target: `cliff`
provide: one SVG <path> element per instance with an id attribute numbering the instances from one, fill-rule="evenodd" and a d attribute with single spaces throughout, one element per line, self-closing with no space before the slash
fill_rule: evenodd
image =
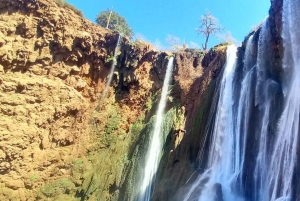
<path id="1" fill-rule="evenodd" d="M 32 1 L 12 0 L 2 0 L 0 4 L 1 13 L 0 18 L 0 103 L 1 136 L 0 159 L 1 184 L 0 195 L 1 200 L 25 200 L 53 198 L 65 200 L 65 194 L 80 197 L 88 197 L 87 189 L 93 192 L 90 185 L 99 167 L 102 175 L 98 175 L 101 184 L 95 184 L 99 190 L 106 193 L 122 171 L 122 165 L 126 160 L 125 152 L 131 141 L 130 126 L 146 113 L 152 93 L 161 87 L 162 79 L 156 72 L 164 73 L 164 58 L 148 44 L 140 42 L 130 44 L 128 38 L 122 38 L 121 54 L 117 57 L 118 63 L 113 82 L 103 103 L 99 106 L 99 99 L 105 87 L 111 64 L 111 59 L 117 42 L 118 33 L 112 32 L 94 24 L 74 13 L 72 9 L 60 7 L 52 1 L 48 0 Z"/>

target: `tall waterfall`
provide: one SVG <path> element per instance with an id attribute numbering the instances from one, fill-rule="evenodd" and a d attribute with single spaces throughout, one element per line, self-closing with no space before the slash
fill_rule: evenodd
<path id="1" fill-rule="evenodd" d="M 236 54 L 237 50 L 235 46 L 229 46 L 227 50 L 227 59 L 221 84 L 220 94 L 212 137 L 207 170 L 201 175 L 197 179 L 186 196 L 184 200 L 217 200 L 220 187 L 227 187 L 223 189 L 224 195 L 227 199 L 225 200 L 237 200 L 235 195 L 233 195 L 230 189 L 231 182 L 236 178 L 240 170 L 240 162 L 238 161 L 241 157 L 241 153 L 236 147 L 236 136 L 233 135 L 234 131 L 233 123 L 234 125 L 233 96 L 233 81 L 236 64 Z M 199 187 L 201 190 L 200 196 L 194 193 L 199 191 Z"/>
<path id="2" fill-rule="evenodd" d="M 268 165 L 270 161 L 268 156 L 269 152 L 268 148 L 271 143 L 273 143 L 271 137 L 274 133 L 270 132 L 268 129 L 270 125 L 270 119 L 273 115 L 270 111 L 276 109 L 272 107 L 272 103 L 274 100 L 276 95 L 276 91 L 279 87 L 277 82 L 267 77 L 267 73 L 266 70 L 268 66 L 266 60 L 269 56 L 270 31 L 268 25 L 268 18 L 263 25 L 261 30 L 259 39 L 258 44 L 258 51 L 256 69 L 256 79 L 255 104 L 259 109 L 258 113 L 259 119 L 257 127 L 257 131 L 259 138 L 258 147 L 258 151 L 254 173 L 254 184 L 255 182 L 254 192 L 255 200 L 268 200 L 267 183 L 267 176 L 269 169 Z"/>
<path id="3" fill-rule="evenodd" d="M 150 141 L 146 159 L 142 181 L 139 192 L 138 201 L 146 201 L 150 200 L 151 193 L 153 180 L 155 179 L 155 175 L 157 170 L 161 154 L 162 149 L 161 132 L 163 121 L 164 110 L 166 106 L 168 91 L 169 84 L 171 79 L 174 58 L 172 56 L 168 62 L 167 68 L 162 90 L 161 97 L 156 114 L 156 118 L 153 132 Z"/>
<path id="4" fill-rule="evenodd" d="M 299 91 L 300 87 L 300 27 L 299 23 L 300 19 L 299 8 L 300 10 L 300 4 L 299 0 L 283 0 L 283 30 L 282 34 L 284 49 L 283 67 L 285 78 L 282 84 L 283 85 L 284 101 L 284 110 L 278 125 L 278 131 L 273 153 L 271 157 L 268 179 L 269 182 L 270 200 L 287 201 L 293 200 L 293 179 L 297 162 L 298 141 L 299 128 L 300 102 L 300 95 Z"/>
<path id="5" fill-rule="evenodd" d="M 300 177 L 299 152 L 300 98 L 300 14 L 300 0 L 283 0 L 282 31 L 284 53 L 283 62 L 283 69 L 280 80 L 271 73 L 273 69 L 271 35 L 269 20 L 267 17 L 261 28 L 248 38 L 245 50 L 244 61 L 236 67 L 235 57 L 236 51 L 234 47 L 227 47 L 227 61 L 220 86 L 219 95 L 213 129 L 209 134 L 210 146 L 206 168 L 193 183 L 185 196 L 185 201 L 197 200 L 202 201 L 295 201 L 299 200 Z"/>

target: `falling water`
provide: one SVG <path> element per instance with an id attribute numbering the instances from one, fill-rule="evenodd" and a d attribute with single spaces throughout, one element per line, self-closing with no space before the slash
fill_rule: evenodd
<path id="1" fill-rule="evenodd" d="M 237 50 L 235 46 L 229 46 L 227 50 L 227 64 L 226 62 L 221 85 L 219 101 L 217 108 L 217 112 L 212 137 L 207 170 L 201 175 L 197 179 L 183 200 L 215 200 L 222 196 L 222 192 L 225 200 L 238 200 L 237 196 L 234 195 L 230 188 L 232 180 L 234 180 L 239 170 L 237 163 L 239 163 L 237 160 L 241 158 L 239 151 L 235 147 L 235 139 L 233 127 L 233 79 L 236 66 L 236 54 Z M 200 189 L 201 189 L 201 193 L 195 197 L 194 193 Z"/>
<path id="2" fill-rule="evenodd" d="M 267 50 L 266 48 L 270 38 L 268 24 L 268 18 L 263 25 L 260 34 L 258 45 L 257 67 L 257 71 L 256 75 L 257 77 L 256 86 L 255 101 L 255 105 L 259 106 L 259 111 L 262 118 L 260 119 L 261 123 L 260 127 L 258 128 L 260 137 L 259 144 L 259 149 L 258 154 L 256 160 L 256 164 L 254 172 L 255 192 L 254 196 L 256 200 L 263 200 L 267 198 L 265 187 L 267 186 L 266 181 L 266 177 L 268 169 L 267 166 L 268 165 L 267 161 L 268 149 L 267 151 L 268 143 L 268 135 L 269 137 L 268 131 L 270 111 L 270 102 L 272 98 L 272 94 L 268 93 L 268 89 L 272 82 L 271 80 L 267 80 L 265 71 L 266 67 L 265 63 L 264 63 L 266 55 Z"/>
<path id="3" fill-rule="evenodd" d="M 158 165 L 160 158 L 162 147 L 161 136 L 161 131 L 163 120 L 164 111 L 166 104 L 167 100 L 169 81 L 170 83 L 172 72 L 173 66 L 173 62 L 174 58 L 172 57 L 171 56 L 168 63 L 165 77 L 162 90 L 161 97 L 156 115 L 156 118 L 154 128 L 150 142 L 147 154 L 146 161 L 144 169 L 144 173 L 142 179 L 142 183 L 140 187 L 139 196 L 138 200 L 141 201 L 146 201 L 150 200 L 150 197 L 152 185 Z"/>
<path id="4" fill-rule="evenodd" d="M 237 107 L 234 114 L 235 122 L 233 130 L 234 131 L 233 135 L 235 136 L 235 140 L 234 144 L 235 144 L 234 150 L 235 154 L 235 177 L 236 187 L 237 187 L 236 191 L 242 191 L 242 172 L 244 168 L 244 161 L 246 160 L 245 156 L 246 150 L 247 136 L 250 134 L 248 129 L 249 125 L 250 113 L 249 109 L 253 98 L 252 94 L 253 90 L 251 86 L 253 79 L 255 71 L 255 61 L 253 61 L 253 35 L 251 35 L 248 40 L 246 47 L 245 54 L 243 72 L 243 77 L 241 85 L 239 97 L 237 103 Z"/>
<path id="5" fill-rule="evenodd" d="M 282 80 L 280 84 L 272 75 L 272 51 L 270 26 L 268 17 L 264 22 L 262 28 L 248 39 L 241 71 L 236 68 L 235 59 L 236 50 L 232 47 L 228 47 L 227 54 L 227 61 L 223 75 L 219 93 L 219 100 L 215 117 L 213 130 L 211 134 L 207 168 L 194 182 L 183 200 L 216 201 L 295 201 L 300 199 L 297 194 L 300 184 L 297 183 L 299 178 L 298 138 L 300 119 L 300 39 L 300 0 L 283 0 L 283 23 L 282 34 L 284 50 Z M 258 47 L 253 46 L 258 35 Z"/>
<path id="6" fill-rule="evenodd" d="M 282 34 L 284 49 L 284 53 L 283 64 L 285 79 L 283 83 L 284 101 L 284 110 L 279 122 L 278 127 L 277 139 L 274 146 L 274 151 L 271 157 L 271 165 L 270 165 L 268 178 L 269 184 L 270 200 L 273 201 L 277 200 L 286 201 L 294 200 L 296 198 L 292 198 L 292 185 L 294 174 L 294 170 L 297 163 L 298 136 L 299 132 L 300 98 L 299 87 L 300 89 L 300 27 L 299 23 L 300 19 L 300 0 L 283 0 L 283 30 Z"/>
<path id="7" fill-rule="evenodd" d="M 103 92 L 102 93 L 100 100 L 99 107 L 106 96 L 107 93 L 110 85 L 112 81 L 113 75 L 115 68 L 115 67 L 117 63 L 116 58 L 118 55 L 119 48 L 120 46 L 120 42 L 122 38 L 122 34 L 120 32 L 119 34 L 116 46 L 115 47 L 113 58 L 109 74 L 108 80 L 107 80 L 105 88 Z"/>

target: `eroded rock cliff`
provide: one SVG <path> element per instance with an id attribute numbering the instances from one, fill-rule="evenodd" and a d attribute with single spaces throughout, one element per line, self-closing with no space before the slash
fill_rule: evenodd
<path id="1" fill-rule="evenodd" d="M 116 58 L 118 62 L 112 85 L 109 89 L 107 96 L 99 106 L 99 98 L 105 87 L 115 47 L 117 42 L 118 34 L 102 28 L 77 15 L 71 9 L 59 7 L 54 1 L 46 0 L 32 1 L 14 0 L 0 0 L 1 13 L 0 18 L 0 119 L 1 123 L 0 170 L 1 174 L 0 183 L 0 199 L 5 200 L 66 199 L 66 195 L 71 195 L 69 199 L 75 199 L 75 193 L 78 198 L 88 198 L 93 195 L 106 199 L 110 198 L 112 193 L 109 187 L 115 185 L 122 171 L 123 166 L 126 162 L 126 151 L 132 139 L 130 127 L 133 123 L 142 121 L 151 104 L 151 94 L 156 92 L 162 85 L 166 54 L 161 54 L 153 49 L 150 44 L 139 42 L 131 44 L 126 37 L 122 38 L 120 52 Z"/>

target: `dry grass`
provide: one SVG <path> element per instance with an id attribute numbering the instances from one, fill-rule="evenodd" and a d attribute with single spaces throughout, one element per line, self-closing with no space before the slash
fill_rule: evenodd
<path id="1" fill-rule="evenodd" d="M 54 1 L 59 7 L 68 8 L 72 10 L 78 15 L 82 17 L 83 17 L 83 15 L 82 11 L 81 11 L 74 6 L 70 4 L 64 0 L 54 0 Z"/>

